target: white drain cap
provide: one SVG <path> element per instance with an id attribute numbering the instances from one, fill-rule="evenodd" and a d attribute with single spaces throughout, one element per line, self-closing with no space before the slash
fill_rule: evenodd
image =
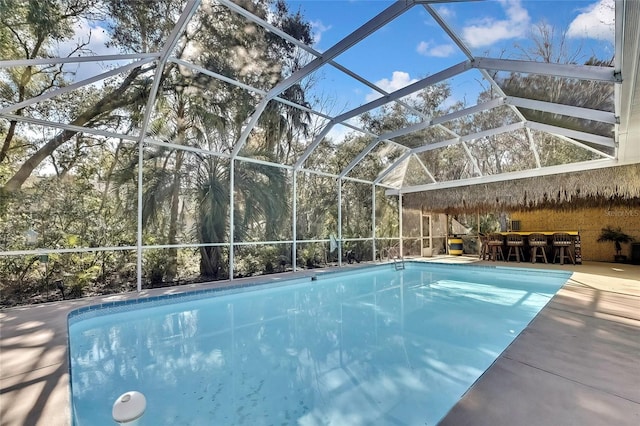
<path id="1" fill-rule="evenodd" d="M 137 420 L 143 415 L 146 409 L 146 398 L 142 393 L 135 391 L 129 391 L 118 397 L 113 405 L 112 414 L 113 419 L 118 423 L 123 424 Z"/>

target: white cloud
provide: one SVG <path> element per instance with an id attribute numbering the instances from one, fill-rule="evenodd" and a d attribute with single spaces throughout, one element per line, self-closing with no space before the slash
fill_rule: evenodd
<path id="1" fill-rule="evenodd" d="M 455 16 L 455 12 L 452 8 L 445 6 L 438 6 L 440 7 L 436 7 L 436 10 L 439 15 L 443 18 L 447 19 L 448 18 L 454 18 Z"/>
<path id="2" fill-rule="evenodd" d="M 83 20 L 76 25 L 73 37 L 58 44 L 59 55 L 63 57 L 71 53 L 79 43 L 90 43 L 83 48 L 90 50 L 97 55 L 109 55 L 119 53 L 117 48 L 113 47 L 108 47 L 104 44 L 110 39 L 106 29 L 94 23 Z M 74 56 L 78 56 L 76 53 Z"/>
<path id="3" fill-rule="evenodd" d="M 615 20 L 615 7 L 614 0 L 600 0 L 587 8 L 574 19 L 570 24 L 566 35 L 571 38 L 589 38 L 614 42 Z"/>
<path id="4" fill-rule="evenodd" d="M 391 80 L 385 78 L 375 82 L 375 85 L 379 87 L 389 93 L 393 92 L 418 81 L 417 79 L 411 79 L 409 74 L 405 72 L 401 71 L 394 71 Z M 369 102 L 378 98 L 382 96 L 380 93 L 373 91 L 366 96 L 366 101 Z"/>
<path id="5" fill-rule="evenodd" d="M 463 38 L 468 45 L 473 48 L 479 47 L 488 46 L 498 41 L 520 37 L 524 36 L 529 29 L 530 23 L 530 17 L 526 9 L 522 7 L 520 0 L 498 0 L 505 12 L 507 19 L 497 20 L 491 17 L 484 18 L 475 24 L 467 26 L 463 29 Z"/>
<path id="6" fill-rule="evenodd" d="M 116 55 L 120 53 L 116 47 L 108 47 L 104 44 L 111 39 L 107 30 L 95 22 L 90 22 L 86 20 L 80 20 L 74 29 L 74 33 L 72 37 L 57 44 L 58 52 L 59 57 L 65 57 L 69 55 L 76 49 L 79 44 L 88 43 L 81 52 L 76 52 L 71 56 L 89 56 L 93 54 L 98 55 Z M 131 61 L 112 61 L 101 63 L 97 62 L 71 63 L 64 66 L 65 71 L 76 73 L 74 77 L 67 75 L 67 78 L 77 81 L 83 80 L 105 72 L 110 68 L 125 65 Z"/>
<path id="7" fill-rule="evenodd" d="M 319 20 L 314 21 L 310 22 L 313 32 L 313 45 L 317 45 L 320 43 L 323 33 L 331 29 L 333 27 L 330 25 L 325 25 Z"/>
<path id="8" fill-rule="evenodd" d="M 422 40 L 418 45 L 416 51 L 422 55 L 429 57 L 438 57 L 442 58 L 452 56 L 456 51 L 456 47 L 451 44 L 442 44 L 438 45 L 431 41 L 427 42 Z"/>

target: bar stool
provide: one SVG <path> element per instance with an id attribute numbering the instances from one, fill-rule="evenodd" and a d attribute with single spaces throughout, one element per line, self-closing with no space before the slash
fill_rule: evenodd
<path id="1" fill-rule="evenodd" d="M 565 248 L 566 252 L 573 264 L 575 264 L 575 259 L 572 253 L 571 248 L 573 244 L 573 237 L 566 233 L 554 233 L 553 238 L 554 256 L 553 261 L 555 264 L 555 258 L 559 255 L 561 265 L 564 264 Z"/>
<path id="2" fill-rule="evenodd" d="M 499 254 L 503 261 L 505 260 L 502 248 L 504 241 L 503 235 L 499 234 L 489 234 L 487 243 L 490 250 L 490 256 L 491 260 L 496 261 Z"/>
<path id="3" fill-rule="evenodd" d="M 531 233 L 528 238 L 529 245 L 531 248 L 531 262 L 536 263 L 537 258 L 542 257 L 545 263 L 549 263 L 546 256 L 547 238 L 544 234 L 536 233 Z M 538 250 L 541 252 L 538 255 Z"/>
<path id="4" fill-rule="evenodd" d="M 524 261 L 524 250 L 523 252 L 524 242 L 522 236 L 518 234 L 508 234 L 506 238 L 507 242 L 506 243 L 507 247 L 509 247 L 507 258 L 508 262 L 514 254 L 518 263 L 521 261 L 521 256 Z M 512 256 L 512 250 L 515 251 Z"/>

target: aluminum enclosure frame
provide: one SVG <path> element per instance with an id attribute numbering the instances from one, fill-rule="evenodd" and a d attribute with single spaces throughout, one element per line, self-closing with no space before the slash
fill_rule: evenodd
<path id="1" fill-rule="evenodd" d="M 640 162 L 640 145 L 638 141 L 639 99 L 640 2 L 629 0 L 615 0 L 615 54 L 614 67 L 554 64 L 474 56 L 462 39 L 431 5 L 440 3 L 474 1 L 479 0 L 398 0 L 323 53 L 305 45 L 230 0 L 217 0 L 222 6 L 296 45 L 315 57 L 309 63 L 267 91 L 254 88 L 171 55 L 175 46 L 201 4 L 201 0 L 189 0 L 161 51 L 154 53 L 83 57 L 0 60 L 0 68 L 95 61 L 132 61 L 112 70 L 0 109 L 0 117 L 9 120 L 127 140 L 138 143 L 138 179 L 141 183 L 144 145 L 156 145 L 195 151 L 228 158 L 233 171 L 236 161 L 250 161 L 291 170 L 293 174 L 292 240 L 274 242 L 293 244 L 293 270 L 297 247 L 296 222 L 297 173 L 314 173 L 335 178 L 338 197 L 338 248 L 340 261 L 342 246 L 342 182 L 347 180 L 369 184 L 372 188 L 373 226 L 371 238 L 374 260 L 376 256 L 375 208 L 377 187 L 387 188 L 386 195 L 399 197 L 399 221 L 402 221 L 402 194 L 599 168 Z M 173 63 L 259 94 L 262 98 L 247 121 L 231 153 L 211 152 L 156 140 L 148 136 L 148 128 L 160 82 L 159 74 L 168 63 Z M 388 92 L 335 61 L 337 56 L 416 6 L 424 8 L 468 59 L 393 92 Z M 37 119 L 16 114 L 18 110 L 129 70 L 145 64 L 155 64 L 154 77 L 141 126 L 134 135 Z M 422 117 L 422 121 L 402 129 L 378 135 L 373 134 L 348 121 L 364 113 L 392 102 L 402 102 L 401 98 L 471 70 L 478 70 L 498 93 L 496 99 L 435 118 L 411 111 Z M 328 124 L 320 131 L 293 165 L 278 164 L 241 156 L 240 152 L 257 124 L 269 101 L 279 102 L 329 120 Z M 491 76 L 488 70 L 518 72 L 606 82 L 614 85 L 614 111 L 610 112 L 510 96 L 506 95 Z M 325 65 L 330 66 L 378 92 L 382 97 L 346 112 L 333 116 L 281 98 L 282 92 Z M 502 133 L 525 131 L 536 168 L 497 175 L 483 175 L 466 143 Z M 374 138 L 337 176 L 304 168 L 304 164 L 332 129 L 338 123 Z M 416 154 L 461 143 L 473 166 L 476 178 L 438 182 Z M 602 159 L 542 168 L 531 130 L 546 132 L 598 155 Z M 507 105 L 518 118 L 518 122 L 468 135 L 459 135 L 443 126 L 446 121 Z M 608 137 L 527 120 L 518 108 L 524 108 L 602 122 L 614 126 L 614 137 Z M 371 182 L 348 175 L 380 142 L 388 142 L 405 151 Z M 389 186 L 382 183 L 387 176 L 412 158 L 416 159 L 432 182 L 414 186 Z M 448 132 L 451 139 L 434 141 L 412 148 L 402 145 L 395 138 L 435 126 Z M 138 185 L 137 245 L 133 247 L 108 248 L 114 250 L 137 249 L 138 292 L 142 287 L 142 255 L 144 247 L 142 237 L 142 186 Z M 234 278 L 234 247 L 246 243 L 234 241 L 234 212 L 230 208 L 230 237 L 228 242 L 230 279 Z M 234 181 L 231 172 L 229 205 L 234 206 Z M 0 256 L 26 254 L 22 252 L 0 252 Z M 174 247 L 197 247 L 201 244 L 182 244 Z M 37 251 L 46 253 L 68 252 L 64 250 Z M 72 251 L 95 251 L 95 249 L 81 248 Z M 398 237 L 402 242 L 402 229 Z"/>

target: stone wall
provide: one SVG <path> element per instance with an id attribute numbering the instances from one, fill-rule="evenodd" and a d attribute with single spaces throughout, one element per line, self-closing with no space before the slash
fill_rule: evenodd
<path id="1" fill-rule="evenodd" d="M 521 231 L 579 231 L 581 236 L 583 260 L 612 262 L 615 252 L 614 244 L 610 242 L 597 242 L 602 228 L 607 226 L 620 227 L 622 231 L 634 237 L 635 241 L 640 243 L 640 206 L 628 208 L 586 208 L 570 211 L 548 210 L 544 209 L 525 212 L 513 212 L 509 215 L 511 220 L 519 220 L 521 224 Z M 623 244 L 622 254 L 630 258 L 631 252 L 630 244 Z"/>

